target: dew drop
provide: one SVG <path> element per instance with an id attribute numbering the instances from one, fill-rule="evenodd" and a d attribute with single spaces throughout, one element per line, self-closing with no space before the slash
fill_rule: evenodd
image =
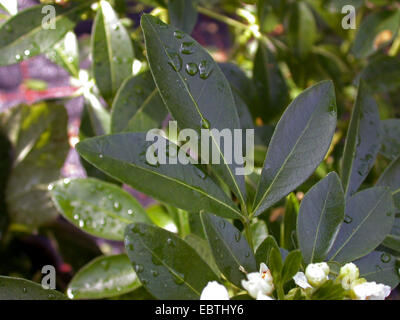
<path id="1" fill-rule="evenodd" d="M 82 228 L 85 226 L 85 222 L 82 220 L 80 220 L 79 223 L 79 227 Z"/>
<path id="2" fill-rule="evenodd" d="M 168 64 L 177 72 L 181 71 L 183 62 L 182 63 L 182 59 L 178 53 L 174 52 L 170 52 L 168 53 L 169 59 Z"/>
<path id="3" fill-rule="evenodd" d="M 74 299 L 76 292 L 75 290 L 69 288 L 67 291 L 67 294 L 68 298 L 73 299 Z"/>
<path id="4" fill-rule="evenodd" d="M 219 224 L 220 229 L 224 229 L 226 225 L 226 224 L 225 220 L 221 220 L 220 219 Z"/>
<path id="5" fill-rule="evenodd" d="M 349 215 L 345 215 L 344 222 L 348 224 L 350 224 L 353 220 Z"/>
<path id="6" fill-rule="evenodd" d="M 21 56 L 22 55 L 17 54 L 15 57 L 16 61 L 19 62 L 23 60 Z"/>
<path id="7" fill-rule="evenodd" d="M 24 51 L 24 55 L 28 57 L 31 55 L 31 51 L 27 49 L 27 50 Z"/>
<path id="8" fill-rule="evenodd" d="M 186 64 L 186 71 L 189 75 L 193 76 L 197 74 L 198 72 L 198 68 L 197 64 L 193 63 L 190 63 Z"/>
<path id="9" fill-rule="evenodd" d="M 151 275 L 152 273 L 153 277 L 157 277 L 159 275 L 158 271 L 155 270 L 151 270 Z"/>
<path id="10" fill-rule="evenodd" d="M 177 29 L 174 33 L 175 38 L 179 39 L 183 39 L 184 37 L 184 33 L 182 31 L 178 30 Z"/>
<path id="11" fill-rule="evenodd" d="M 142 265 L 138 264 L 136 264 L 135 267 L 135 271 L 138 273 L 142 273 L 144 271 L 144 267 Z"/>
<path id="12" fill-rule="evenodd" d="M 200 75 L 200 78 L 206 80 L 204 79 L 208 79 L 212 72 L 213 71 L 211 67 L 209 62 L 206 60 L 202 60 L 204 61 L 201 61 L 198 67 Z"/>
<path id="13" fill-rule="evenodd" d="M 391 255 L 386 253 L 382 253 L 380 258 L 383 263 L 389 263 L 391 260 Z"/>
<path id="14" fill-rule="evenodd" d="M 127 211 L 128 215 L 133 215 L 133 211 L 134 210 L 130 209 Z"/>
<path id="15" fill-rule="evenodd" d="M 208 120 L 203 118 L 201 122 L 201 127 L 204 129 L 210 129 L 210 125 L 211 126 L 209 121 Z"/>
<path id="16" fill-rule="evenodd" d="M 108 261 L 103 261 L 102 260 L 101 265 L 103 268 L 103 269 L 107 271 L 109 269 L 110 265 Z"/>
<path id="17" fill-rule="evenodd" d="M 202 179 L 204 180 L 206 178 L 206 174 L 201 170 L 196 168 L 195 171 L 196 169 L 196 175 Z"/>
<path id="18" fill-rule="evenodd" d="M 24 287 L 23 289 L 23 293 L 27 294 L 25 293 L 27 293 L 27 288 Z"/>
<path id="19" fill-rule="evenodd" d="M 187 55 L 194 53 L 194 42 L 183 42 L 181 45 L 180 52 Z"/>
<path id="20" fill-rule="evenodd" d="M 115 210 L 116 211 L 120 211 L 121 209 L 121 204 L 119 202 L 115 202 L 113 206 Z"/>
<path id="21" fill-rule="evenodd" d="M 235 241 L 238 242 L 241 240 L 241 234 L 238 230 L 235 234 Z"/>
<path id="22" fill-rule="evenodd" d="M 172 247 L 176 245 L 175 244 L 174 241 L 170 238 L 168 238 L 167 241 L 167 245 Z"/>
<path id="23" fill-rule="evenodd" d="M 99 154 L 99 158 L 102 159 L 104 157 L 103 154 Z"/>

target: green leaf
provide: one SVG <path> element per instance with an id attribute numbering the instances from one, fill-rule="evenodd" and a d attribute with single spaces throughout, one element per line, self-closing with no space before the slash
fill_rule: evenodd
<path id="1" fill-rule="evenodd" d="M 289 253 L 285 260 L 282 271 L 282 283 L 284 284 L 290 281 L 300 269 L 302 261 L 302 256 L 300 251 L 298 250 L 294 250 Z"/>
<path id="2" fill-rule="evenodd" d="M 171 24 L 172 25 L 188 34 L 190 34 L 195 26 L 198 18 L 198 13 L 196 8 L 197 0 L 193 0 L 189 1 L 185 0 L 168 0 L 168 10 L 170 18 Z"/>
<path id="3" fill-rule="evenodd" d="M 255 97 L 255 90 L 252 82 L 247 76 L 243 70 L 237 65 L 233 63 L 219 63 L 218 65 L 230 84 L 233 92 L 236 91 L 249 107 L 253 105 L 253 101 Z"/>
<path id="4" fill-rule="evenodd" d="M 400 87 L 400 62 L 398 58 L 394 57 L 384 56 L 379 56 L 381 57 L 374 58 L 366 67 L 362 72 L 360 76 L 369 86 L 373 93 L 381 93 L 394 91 Z"/>
<path id="5" fill-rule="evenodd" d="M 59 211 L 72 223 L 88 233 L 98 237 L 113 240 L 123 240 L 125 227 L 134 222 L 142 222 L 151 223 L 146 213 L 136 199 L 120 187 L 104 182 L 100 180 L 87 178 L 88 179 L 66 179 L 54 183 L 51 187 L 51 192 L 52 198 Z"/>
<path id="6" fill-rule="evenodd" d="M 167 210 L 164 205 L 158 204 L 156 204 L 146 208 L 146 212 L 155 225 L 168 231 L 176 233 L 178 230 L 176 223 Z"/>
<path id="7" fill-rule="evenodd" d="M 255 256 L 256 260 L 256 264 L 259 265 L 262 263 L 264 263 L 269 266 L 269 258 L 272 247 L 273 248 L 277 249 L 279 252 L 279 247 L 276 241 L 273 236 L 268 236 L 260 245 L 257 250 Z"/>
<path id="8" fill-rule="evenodd" d="M 220 270 L 228 280 L 237 286 L 241 288 L 241 281 L 246 279 L 245 273 L 241 270 L 242 268 L 248 273 L 257 271 L 256 261 L 251 248 L 242 233 L 226 220 L 211 214 L 203 213 L 201 216 L 204 229 L 215 260 Z"/>
<path id="9" fill-rule="evenodd" d="M 378 12 L 374 12 L 368 15 L 362 22 L 358 30 L 352 50 L 357 58 L 365 58 L 371 55 L 383 45 L 387 43 L 387 41 L 383 42 L 381 38 L 382 32 L 386 32 L 392 36 L 389 38 L 393 38 L 397 31 L 400 25 L 400 10 L 383 10 Z"/>
<path id="10" fill-rule="evenodd" d="M 346 198 L 353 195 L 358 189 L 367 176 L 375 161 L 378 152 L 380 148 L 380 120 L 378 111 L 378 107 L 366 84 L 362 81 L 360 81 L 356 102 L 352 114 L 346 138 L 342 161 L 342 169 L 341 176 Z"/>
<path id="11" fill-rule="evenodd" d="M 245 185 L 243 176 L 236 176 L 235 171 L 241 167 L 227 162 L 222 151 L 220 140 L 212 129 L 216 129 L 220 131 L 224 129 L 240 129 L 240 124 L 233 96 L 228 82 L 220 69 L 209 54 L 192 38 L 173 27 L 167 25 L 157 18 L 150 15 L 142 15 L 141 24 L 144 34 L 149 64 L 156 84 L 165 104 L 180 128 L 190 128 L 199 132 L 203 129 L 209 129 L 212 141 L 211 145 L 217 148 L 220 164 L 211 165 L 227 184 L 238 197 L 241 203 L 245 203 Z"/>
<path id="12" fill-rule="evenodd" d="M 46 55 L 50 59 L 55 63 L 59 65 L 65 69 L 72 77 L 79 78 L 79 55 L 78 40 L 74 32 L 70 31 L 65 36 L 61 41 L 57 43 L 48 50 Z"/>
<path id="13" fill-rule="evenodd" d="M 274 284 L 279 288 L 282 284 L 282 279 L 283 263 L 281 254 L 279 249 L 272 247 L 270 251 L 268 262 L 268 266 L 271 271 L 272 276 L 274 280 Z"/>
<path id="14" fill-rule="evenodd" d="M 388 235 L 383 242 L 382 245 L 388 248 L 397 252 L 400 253 L 400 237 L 398 236 L 392 235 Z"/>
<path id="15" fill-rule="evenodd" d="M 266 224 L 264 220 L 259 220 L 251 224 L 251 229 L 253 244 L 253 248 L 258 248 L 261 244 L 267 237 L 268 235 L 268 229 Z"/>
<path id="16" fill-rule="evenodd" d="M 328 150 L 336 127 L 336 104 L 333 84 L 329 81 L 324 81 L 306 90 L 291 103 L 278 123 L 268 149 L 253 208 L 256 215 L 260 214 L 296 188 L 310 176 L 322 161 Z"/>
<path id="17" fill-rule="evenodd" d="M 388 119 L 382 121 L 382 137 L 381 142 L 382 146 L 380 152 L 382 154 L 386 157 L 392 160 L 400 156 L 400 119 Z"/>
<path id="18" fill-rule="evenodd" d="M 57 215 L 57 211 L 52 204 L 48 190 L 48 184 L 59 178 L 61 169 L 65 161 L 69 149 L 67 131 L 67 114 L 65 108 L 60 105 L 42 103 L 31 106 L 22 106 L 11 110 L 3 116 L 1 121 L 8 122 L 14 128 L 9 128 L 8 133 L 14 149 L 14 163 L 8 182 L 6 192 L 6 200 L 9 214 L 12 222 L 22 224 L 32 229 L 52 221 Z"/>
<path id="19" fill-rule="evenodd" d="M 306 264 L 324 261 L 325 258 L 332 246 L 338 233 L 345 216 L 344 212 L 345 206 L 345 202 L 344 195 L 340 180 L 337 173 L 333 172 L 314 186 L 307 192 L 301 204 L 298 219 L 298 226 L 297 230 L 298 236 L 299 246 Z"/>
<path id="20" fill-rule="evenodd" d="M 107 256 L 98 257 L 78 271 L 68 285 L 67 294 L 70 299 L 102 299 L 116 296 L 130 292 L 140 287 L 141 285 L 128 257 L 124 254 Z"/>
<path id="21" fill-rule="evenodd" d="M 149 71 L 126 79 L 120 88 L 114 100 L 112 108 L 111 131 L 115 133 L 126 131 L 133 132 L 144 132 L 155 128 L 159 128 L 167 115 L 167 111 L 163 103 Z"/>
<path id="22" fill-rule="evenodd" d="M 215 183 L 212 179 L 193 164 L 184 165 L 179 163 L 172 165 L 167 164 L 156 166 L 148 163 L 146 159 L 146 152 L 152 143 L 146 141 L 146 133 L 126 133 L 94 138 L 85 140 L 78 144 L 77 150 L 87 161 L 108 174 L 140 191 L 164 202 L 188 211 L 196 211 L 207 210 L 226 217 L 239 217 L 240 213 L 232 201 Z M 158 136 L 159 141 L 163 141 L 164 137 Z"/>
<path id="23" fill-rule="evenodd" d="M 110 133 L 110 127 L 111 117 L 109 112 L 101 103 L 99 97 L 91 93 L 85 94 L 85 102 L 84 106 L 88 122 L 87 126 L 88 125 L 91 130 L 87 130 L 85 135 L 88 137 L 103 135 Z"/>
<path id="24" fill-rule="evenodd" d="M 297 1 L 291 5 L 290 9 L 288 31 L 288 41 L 291 48 L 293 48 L 295 55 L 301 58 L 305 58 L 310 52 L 317 38 L 317 28 L 316 24 L 315 19 L 311 10 L 308 5 L 305 1 Z"/>
<path id="25" fill-rule="evenodd" d="M 87 10 L 93 1 L 79 1 L 66 7 L 57 5 L 53 5 L 56 11 L 56 15 L 53 20 L 48 19 L 48 11 L 44 10 L 44 15 L 41 10 L 47 5 L 44 4 L 31 7 L 20 12 L 6 21 L 0 28 L 0 66 L 11 65 L 30 58 L 39 54 L 44 53 L 65 36 L 67 32 L 72 30 L 76 24 L 80 19 L 81 14 Z M 55 24 L 55 28 L 43 28 L 42 21 L 48 22 L 53 21 Z M 46 27 L 51 27 L 51 25 L 46 25 Z"/>
<path id="26" fill-rule="evenodd" d="M 394 203 L 397 209 L 397 211 L 400 211 L 400 155 L 399 157 L 391 162 L 391 163 L 382 174 L 376 184 L 378 186 L 389 187 L 392 192 L 393 196 Z"/>
<path id="27" fill-rule="evenodd" d="M 141 282 L 146 289 L 155 297 L 162 300 L 184 300 L 199 299 L 202 291 L 209 281 L 218 279 L 212 270 L 200 257 L 192 247 L 174 234 L 157 227 L 138 223 L 131 225 L 126 229 L 125 238 L 125 247 L 128 255 Z"/>
<path id="28" fill-rule="evenodd" d="M 244 129 L 254 129 L 254 125 L 251 114 L 245 101 L 240 94 L 235 88 L 232 88 L 232 93 L 234 97 L 236 107 L 240 123 L 241 128 L 243 129 L 242 133 L 242 141 L 246 141 L 246 132 Z M 245 144 L 243 144 L 243 149 L 245 152 Z"/>
<path id="29" fill-rule="evenodd" d="M 345 291 L 340 283 L 336 283 L 332 280 L 328 280 L 312 294 L 311 299 L 312 300 L 343 300 L 345 296 L 346 292 Z"/>
<path id="30" fill-rule="evenodd" d="M 92 40 L 93 72 L 96 83 L 102 95 L 107 101 L 111 101 L 122 83 L 128 76 L 132 74 L 132 63 L 134 56 L 133 48 L 129 34 L 118 18 L 110 4 L 106 1 L 102 0 L 93 25 Z"/>
<path id="31" fill-rule="evenodd" d="M 337 237 L 329 254 L 329 260 L 343 263 L 352 261 L 366 255 L 378 247 L 390 232 L 394 222 L 394 207 L 391 193 L 389 189 L 381 187 L 374 187 L 359 192 L 347 200 L 345 212 L 346 212 L 345 218 Z"/>
<path id="32" fill-rule="evenodd" d="M 220 272 L 218 267 L 213 256 L 211 249 L 207 241 L 204 239 L 194 234 L 190 234 L 185 237 L 185 241 L 193 248 L 194 248 L 199 255 L 210 267 L 216 275 L 220 275 Z"/>
<path id="33" fill-rule="evenodd" d="M 395 257 L 386 252 L 374 251 L 358 260 L 354 261 L 360 271 L 360 277 L 365 278 L 369 281 L 374 281 L 378 283 L 383 283 L 389 286 L 393 289 L 399 284 L 400 280 L 397 266 Z"/>
<path id="34" fill-rule="evenodd" d="M 269 121 L 276 116 L 282 114 L 289 101 L 289 94 L 287 85 L 274 56 L 263 42 L 260 41 L 258 49 L 255 56 L 253 71 L 253 79 L 258 95 L 258 113 L 265 122 Z"/>
<path id="35" fill-rule="evenodd" d="M 282 247 L 288 250 L 292 250 L 297 246 L 296 239 L 296 235 L 297 223 L 299 208 L 299 203 L 294 193 L 290 193 L 286 200 L 286 201 L 283 225 Z"/>
<path id="36" fill-rule="evenodd" d="M 60 292 L 55 290 L 49 290 L 45 289 L 40 285 L 34 282 L 19 278 L 0 276 L 0 300 L 67 300 L 67 297 Z"/>

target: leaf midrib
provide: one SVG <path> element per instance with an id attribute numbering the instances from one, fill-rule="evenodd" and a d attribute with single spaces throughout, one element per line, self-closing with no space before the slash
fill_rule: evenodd
<path id="1" fill-rule="evenodd" d="M 107 156 L 106 157 L 108 158 L 115 161 L 121 162 L 124 164 L 146 172 L 152 174 L 154 174 L 163 178 L 174 182 L 186 187 L 187 188 L 195 191 L 201 194 L 223 206 L 230 209 L 231 211 L 240 216 L 242 216 L 240 212 L 231 207 L 227 204 L 218 199 L 213 197 L 209 194 L 200 189 L 185 183 L 181 181 L 152 170 L 141 167 L 135 164 L 117 159 L 113 157 Z"/>
<path id="2" fill-rule="evenodd" d="M 305 133 L 309 128 L 311 124 L 313 121 L 313 119 L 318 112 L 315 112 L 319 109 L 318 108 L 314 110 L 312 115 L 308 121 L 306 127 L 302 130 L 301 134 L 294 145 L 292 149 L 289 153 L 284 162 L 280 168 L 272 181 L 262 197 L 253 211 L 253 213 L 256 213 L 259 208 L 262 204 L 265 199 L 270 192 L 271 189 L 280 175 L 283 169 L 284 168 L 296 149 L 298 144 L 303 137 Z M 262 180 L 260 177 L 259 183 L 257 189 L 260 188 L 261 182 L 262 184 Z M 278 128 L 279 124 L 279 122 L 277 126 Z M 255 197 L 256 201 L 257 197 Z M 265 164 L 264 167 L 265 169 Z"/>
<path id="3" fill-rule="evenodd" d="M 310 263 L 313 263 L 314 255 L 315 253 L 316 243 L 319 236 L 320 227 L 324 216 L 325 213 L 326 215 L 326 206 L 329 195 L 330 188 L 330 184 L 329 182 L 328 189 L 324 202 L 322 210 L 322 214 L 320 215 L 319 220 L 317 227 L 316 234 L 315 232 L 315 237 L 312 250 L 311 259 Z"/>
<path id="4" fill-rule="evenodd" d="M 200 297 L 201 294 L 194 288 L 183 278 L 175 271 L 173 267 L 171 267 L 161 258 L 152 250 L 145 244 L 144 240 L 140 237 L 139 238 L 142 244 L 145 248 L 147 250 L 163 264 L 168 270 L 171 273 L 180 280 L 192 291 L 198 296 Z"/>
<path id="5" fill-rule="evenodd" d="M 229 166 L 226 162 L 224 155 L 221 150 L 218 144 L 216 143 L 215 138 L 213 134 L 209 134 L 212 138 L 213 142 L 217 149 L 224 163 L 224 164 L 228 171 L 232 181 L 234 184 L 242 203 L 244 204 L 245 203 L 243 195 Z M 193 103 L 198 114 L 202 120 L 202 122 L 206 120 L 202 114 L 200 109 L 196 101 L 192 95 L 186 83 L 179 72 L 177 72 L 178 78 L 180 79 L 189 95 L 190 99 Z M 150 21 L 148 21 L 148 23 L 151 27 L 166 55 L 170 60 L 171 61 L 173 61 L 168 53 L 165 49 L 165 47 L 158 34 L 156 29 L 155 29 Z M 156 86 L 158 87 L 158 85 L 156 82 Z M 144 18 L 147 19 L 146 15 Z"/>
<path id="6" fill-rule="evenodd" d="M 384 191 L 383 193 L 379 198 L 375 205 L 368 213 L 365 217 L 355 229 L 353 229 L 353 231 L 343 244 L 339 248 L 335 253 L 330 259 L 330 261 L 334 261 L 332 260 L 338 255 L 354 236 L 365 222 L 366 222 L 373 213 L 378 206 L 381 202 L 384 197 L 385 197 L 386 193 Z"/>

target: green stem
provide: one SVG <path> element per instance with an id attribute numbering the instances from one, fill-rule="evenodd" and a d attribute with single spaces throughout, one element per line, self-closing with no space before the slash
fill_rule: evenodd
<path id="1" fill-rule="evenodd" d="M 198 6 L 200 7 L 197 7 L 198 12 L 225 23 L 236 28 L 243 29 L 241 30 L 246 30 L 250 27 L 246 24 L 238 21 L 229 17 L 223 15 L 217 12 L 207 8 L 202 7 Z"/>
<path id="2" fill-rule="evenodd" d="M 284 300 L 285 297 L 283 288 L 281 284 L 279 284 L 276 289 L 277 291 L 278 300 Z"/>
<path id="3" fill-rule="evenodd" d="M 251 228 L 250 223 L 251 222 L 247 220 L 244 224 L 246 238 L 253 252 L 254 252 L 253 240 Z"/>

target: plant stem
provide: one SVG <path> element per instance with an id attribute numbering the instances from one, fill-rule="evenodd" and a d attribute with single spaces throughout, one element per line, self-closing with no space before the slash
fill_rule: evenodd
<path id="1" fill-rule="evenodd" d="M 244 23 L 223 15 L 217 12 L 211 10 L 207 8 L 198 6 L 200 7 L 197 7 L 198 12 L 225 23 L 236 28 L 243 29 L 241 30 L 246 30 L 250 27 Z"/>
<path id="2" fill-rule="evenodd" d="M 279 284 L 276 289 L 277 291 L 277 295 L 279 300 L 284 300 L 285 295 L 284 294 L 283 288 L 281 284 Z"/>
<path id="3" fill-rule="evenodd" d="M 248 219 L 244 224 L 246 238 L 253 252 L 254 252 L 253 240 L 252 233 L 251 229 L 250 222 Z"/>

